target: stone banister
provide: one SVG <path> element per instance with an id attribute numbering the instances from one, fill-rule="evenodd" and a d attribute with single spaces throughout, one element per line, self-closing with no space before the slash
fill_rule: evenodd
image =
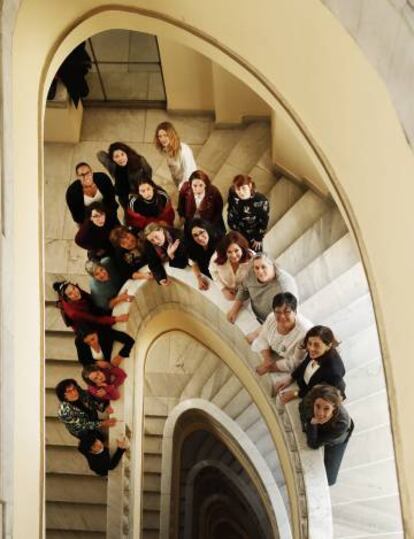
<path id="1" fill-rule="evenodd" d="M 139 354 L 140 342 L 147 326 L 154 317 L 172 309 L 186 313 L 199 323 L 210 329 L 221 341 L 238 354 L 240 362 L 250 373 L 249 383 L 252 399 L 261 411 L 274 440 L 281 432 L 284 447 L 275 446 L 279 457 L 285 450 L 294 480 L 289 480 L 290 475 L 282 464 L 283 458 L 279 458 L 286 481 L 291 503 L 291 515 L 292 533 L 297 537 L 315 539 L 332 539 L 333 527 L 330 495 L 324 467 L 322 450 L 310 450 L 301 429 L 296 400 L 286 406 L 277 405 L 271 397 L 271 381 L 269 376 L 259 377 L 255 374 L 255 368 L 261 361 L 260 355 L 252 352 L 244 337 L 259 325 L 247 307 L 242 309 L 234 326 L 227 321 L 226 314 L 232 303 L 224 299 L 220 290 L 211 281 L 209 291 L 200 292 L 191 269 L 182 270 L 170 268 L 166 269 L 173 281 L 169 287 L 163 287 L 154 282 L 128 280 L 122 290 L 136 297 L 132 303 L 122 303 L 115 307 L 114 314 L 118 315 L 129 312 L 130 317 L 126 324 L 117 324 L 117 328 L 126 331 L 136 339 L 135 356 Z M 108 500 L 107 539 L 127 537 L 137 525 L 132 519 L 140 519 L 135 504 L 135 511 L 130 509 L 140 496 L 142 469 L 141 448 L 134 446 L 131 450 L 131 464 L 124 458 L 117 470 L 111 473 L 108 480 Z M 122 365 L 128 375 L 121 398 L 113 403 L 114 415 L 120 422 L 110 430 L 110 444 L 114 449 L 118 437 L 122 435 L 126 426 L 132 430 L 132 440 L 139 440 L 142 446 L 142 435 L 133 430 L 142 429 L 143 405 L 143 379 L 143 366 L 131 358 Z M 271 419 L 276 423 L 271 424 L 263 412 L 263 407 L 257 401 L 261 399 L 273 412 Z M 233 367 L 228 365 L 237 374 Z"/>

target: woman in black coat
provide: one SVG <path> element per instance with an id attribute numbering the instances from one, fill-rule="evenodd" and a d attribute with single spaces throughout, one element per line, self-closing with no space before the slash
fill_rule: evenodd
<path id="1" fill-rule="evenodd" d="M 222 231 L 215 229 L 212 225 L 200 218 L 195 218 L 188 224 L 188 234 L 186 238 L 188 256 L 190 260 L 190 264 L 193 272 L 197 278 L 198 284 L 200 290 L 207 290 L 209 287 L 209 281 L 207 278 L 211 279 L 211 275 L 209 269 L 210 260 L 216 249 L 217 245 L 223 236 Z"/>
<path id="2" fill-rule="evenodd" d="M 145 251 L 145 243 L 140 234 L 135 232 L 131 228 L 124 226 L 118 226 L 111 231 L 110 240 L 115 250 L 115 258 L 118 269 L 121 275 L 124 280 L 132 279 L 137 280 L 153 280 L 151 272 L 145 271 L 141 271 L 143 267 L 147 265 L 148 261 Z"/>
<path id="3" fill-rule="evenodd" d="M 146 251 L 149 267 L 154 277 L 158 283 L 163 286 L 167 286 L 171 284 L 163 265 L 167 261 L 171 267 L 184 268 L 188 265 L 188 258 L 187 251 L 182 232 L 178 229 L 167 227 L 155 223 L 151 223 L 145 227 L 144 233 L 146 240 Z"/>
<path id="4" fill-rule="evenodd" d="M 329 486 L 335 484 L 339 470 L 348 441 L 352 433 L 354 426 L 353 422 L 342 402 L 341 394 L 337 388 L 324 384 L 314 386 L 300 403 L 299 408 L 303 431 L 305 432 L 308 446 L 313 449 L 324 447 L 324 462 Z"/>
<path id="5" fill-rule="evenodd" d="M 133 148 L 121 142 L 114 142 L 109 146 L 107 154 L 105 151 L 98 152 L 97 157 L 115 179 L 115 190 L 119 200 L 124 209 L 128 206 L 128 194 L 137 192 L 138 182 L 143 179 L 152 179 L 152 168 L 143 156 L 139 155 Z"/>
<path id="6" fill-rule="evenodd" d="M 128 357 L 135 342 L 134 339 L 124 332 L 105 327 L 95 328 L 84 325 L 78 329 L 75 343 L 79 362 L 84 366 L 94 364 L 101 368 L 109 368 L 112 366 L 119 366 L 122 360 Z M 112 358 L 112 353 L 114 342 L 120 342 L 123 346 L 117 355 Z"/>
<path id="7" fill-rule="evenodd" d="M 338 388 L 345 399 L 345 383 L 343 379 L 345 374 L 345 368 L 341 358 L 336 350 L 338 342 L 330 328 L 319 325 L 312 328 L 308 331 L 304 339 L 303 347 L 307 350 L 307 354 L 304 360 L 292 373 L 289 377 L 275 384 L 273 388 L 274 394 L 279 393 L 281 402 L 286 403 L 293 399 L 298 397 L 303 398 L 311 388 L 318 384 L 325 383 Z M 288 386 L 295 381 L 300 389 L 296 390 L 287 390 Z"/>
<path id="8" fill-rule="evenodd" d="M 113 248 L 109 238 L 112 229 L 119 224 L 116 214 L 108 214 L 104 205 L 100 202 L 96 202 L 87 207 L 86 212 L 86 218 L 80 227 L 75 237 L 75 243 L 80 247 L 88 251 L 88 258 L 98 260 L 106 256 L 110 256 L 113 252 Z"/>
<path id="9" fill-rule="evenodd" d="M 109 471 L 114 469 L 119 463 L 129 444 L 126 438 L 117 440 L 117 448 L 114 454 L 111 456 L 108 449 L 104 444 L 105 438 L 101 433 L 96 432 L 84 436 L 79 443 L 78 448 L 79 452 L 85 456 L 87 460 L 90 469 L 98 475 L 101 476 L 107 476 Z"/>

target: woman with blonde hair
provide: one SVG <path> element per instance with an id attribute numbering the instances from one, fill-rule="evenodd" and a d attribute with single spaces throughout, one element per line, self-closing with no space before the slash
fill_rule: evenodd
<path id="1" fill-rule="evenodd" d="M 180 137 L 172 124 L 166 121 L 158 125 L 155 132 L 154 143 L 157 149 L 167 157 L 167 162 L 173 181 L 179 190 L 183 183 L 189 179 L 191 175 L 197 168 L 191 148 L 186 144 L 180 141 Z"/>

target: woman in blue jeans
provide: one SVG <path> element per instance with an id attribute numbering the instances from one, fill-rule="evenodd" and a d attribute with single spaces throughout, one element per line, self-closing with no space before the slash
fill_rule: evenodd
<path id="1" fill-rule="evenodd" d="M 303 430 L 306 435 L 308 446 L 313 449 L 324 447 L 324 462 L 329 486 L 335 484 L 346 447 L 354 427 L 354 423 L 342 403 L 342 398 L 338 388 L 324 384 L 314 386 L 300 403 L 299 408 Z"/>

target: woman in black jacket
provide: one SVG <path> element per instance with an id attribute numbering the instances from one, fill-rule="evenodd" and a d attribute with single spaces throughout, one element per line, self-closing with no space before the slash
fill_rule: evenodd
<path id="1" fill-rule="evenodd" d="M 119 200 L 124 209 L 128 206 L 128 195 L 131 193 L 136 193 L 138 182 L 143 179 L 152 179 L 152 169 L 144 157 L 140 155 L 131 147 L 121 142 L 114 142 L 109 147 L 107 153 L 103 151 L 98 152 L 97 157 L 115 179 L 115 190 Z"/>
<path id="2" fill-rule="evenodd" d="M 190 260 L 190 264 L 198 282 L 198 286 L 200 290 L 207 290 L 209 287 L 209 281 L 207 278 L 211 279 L 211 275 L 209 269 L 210 260 L 216 249 L 217 245 L 223 236 L 222 231 L 214 228 L 211 224 L 204 220 L 199 218 L 195 218 L 189 223 L 188 230 L 188 234 L 186 238 L 188 256 Z"/>
<path id="3" fill-rule="evenodd" d="M 127 438 L 117 439 L 117 449 L 111 458 L 108 448 L 104 444 L 105 438 L 101 433 L 97 432 L 84 436 L 79 443 L 78 448 L 79 452 L 83 454 L 86 458 L 90 469 L 98 475 L 101 476 L 107 476 L 109 471 L 114 469 L 119 463 L 124 453 L 128 447 L 128 443 Z"/>
<path id="4" fill-rule="evenodd" d="M 324 447 L 324 462 L 329 486 L 335 484 L 339 470 L 348 441 L 352 433 L 354 425 L 352 420 L 342 403 L 342 398 L 338 389 L 328 385 L 324 384 L 314 386 L 300 403 L 299 409 L 303 430 L 306 435 L 308 446 L 313 449 Z"/>
<path id="5" fill-rule="evenodd" d="M 95 328 L 84 325 L 78 329 L 75 341 L 79 362 L 84 366 L 94 364 L 101 368 L 109 368 L 112 366 L 119 366 L 122 360 L 129 357 L 132 348 L 135 342 L 134 339 L 124 332 L 105 327 Z M 120 342 L 123 346 L 116 356 L 112 357 L 112 353 L 114 342 Z"/>
<path id="6" fill-rule="evenodd" d="M 255 184 L 250 176 L 239 174 L 233 180 L 232 185 L 229 190 L 228 201 L 228 224 L 229 228 L 242 234 L 249 242 L 251 248 L 257 252 L 262 251 L 262 244 L 264 235 L 267 229 L 269 218 L 269 203 L 266 197 L 255 190 Z"/>
<path id="7" fill-rule="evenodd" d="M 167 261 L 171 267 L 184 268 L 188 265 L 188 258 L 187 251 L 182 232 L 178 229 L 167 227 L 155 223 L 151 223 L 145 227 L 144 233 L 146 240 L 146 250 L 149 267 L 157 282 L 163 286 L 167 286 L 171 284 L 163 265 Z"/>
<path id="8" fill-rule="evenodd" d="M 345 399 L 345 383 L 343 379 L 345 372 L 345 368 L 341 358 L 336 350 L 338 342 L 330 328 L 319 325 L 310 329 L 305 336 L 303 346 L 307 351 L 307 355 L 303 361 L 292 373 L 289 377 L 276 383 L 273 388 L 274 395 L 279 393 L 281 402 L 286 403 L 293 399 L 298 397 L 303 398 L 311 388 L 318 384 L 325 383 L 338 388 Z M 298 390 L 287 390 L 288 386 L 295 381 L 298 386 Z"/>
<path id="9" fill-rule="evenodd" d="M 92 259 L 99 260 L 103 257 L 110 256 L 113 252 L 113 248 L 109 239 L 110 234 L 113 228 L 120 224 L 116 215 L 108 214 L 104 205 L 99 202 L 95 202 L 87 207 L 85 220 L 80 227 L 75 237 L 75 243 L 80 247 L 88 251 L 88 258 Z"/>
<path id="10" fill-rule="evenodd" d="M 152 280 L 153 277 L 151 272 L 140 270 L 147 265 L 148 260 L 145 251 L 145 243 L 140 233 L 136 233 L 128 227 L 124 226 L 118 226 L 111 231 L 110 240 L 115 250 L 115 258 L 118 269 L 121 275 L 124 280 L 132 279 L 137 280 Z"/>

